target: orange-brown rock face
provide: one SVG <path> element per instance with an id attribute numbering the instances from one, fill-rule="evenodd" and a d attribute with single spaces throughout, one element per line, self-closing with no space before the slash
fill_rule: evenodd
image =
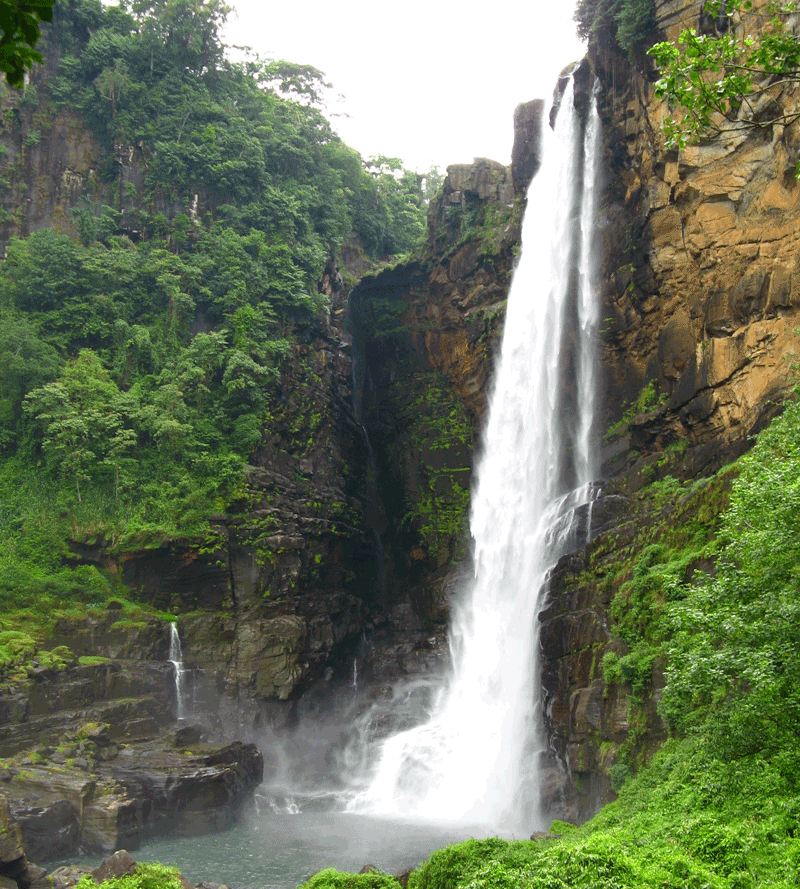
<path id="1" fill-rule="evenodd" d="M 609 154 L 611 228 L 605 240 L 606 358 L 609 370 L 608 420 L 616 420 L 649 379 L 655 381 L 655 392 L 669 407 L 661 422 L 669 438 L 686 438 L 691 446 L 716 441 L 723 450 L 755 428 L 767 402 L 785 391 L 791 370 L 791 356 L 800 346 L 796 330 L 800 309 L 800 280 L 796 261 L 800 244 L 800 188 L 795 173 L 800 145 L 800 126 L 768 126 L 770 108 L 763 109 L 762 128 L 729 132 L 681 151 L 667 150 L 661 130 L 664 118 L 673 112 L 654 97 L 653 79 L 628 68 L 623 91 L 619 79 L 626 65 L 606 47 L 593 49 L 596 68 L 606 88 L 604 110 Z M 670 40 L 684 27 L 700 27 L 698 4 L 675 0 L 659 8 L 659 23 Z M 786 87 L 769 98 L 784 108 L 797 108 L 799 95 Z"/>
<path id="2" fill-rule="evenodd" d="M 583 819 L 613 795 L 610 778 L 624 744 L 630 764 L 656 748 L 665 731 L 657 712 L 663 665 L 656 661 L 642 693 L 625 681 L 605 682 L 602 666 L 604 654 L 624 655 L 630 650 L 619 637 L 619 614 L 610 607 L 645 544 L 659 539 L 659 524 L 694 520 L 670 502 L 645 503 L 644 486 L 669 474 L 684 480 L 711 473 L 745 450 L 749 438 L 776 410 L 795 379 L 795 357 L 800 350 L 800 186 L 794 174 L 800 153 L 800 126 L 769 125 L 776 108 L 797 109 L 800 96 L 789 88 L 776 88 L 758 110 L 761 128 L 742 128 L 680 151 L 667 149 L 661 127 L 670 110 L 653 96 L 657 71 L 639 70 L 610 45 L 592 45 L 589 56 L 603 87 L 601 106 L 606 146 L 604 200 L 601 216 L 604 392 L 600 430 L 604 430 L 606 495 L 595 507 L 609 514 L 587 550 L 562 561 L 550 582 L 551 599 L 542 617 L 546 722 L 559 768 L 552 770 L 544 794 L 556 812 Z M 674 41 L 685 27 L 711 30 L 719 25 L 700 19 L 700 2 L 666 0 L 656 4 L 661 34 Z M 724 484 L 714 496 L 724 501 Z"/>

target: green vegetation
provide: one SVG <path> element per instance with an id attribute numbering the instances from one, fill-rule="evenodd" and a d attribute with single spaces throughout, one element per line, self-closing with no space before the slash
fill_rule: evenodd
<path id="1" fill-rule="evenodd" d="M 604 38 L 612 40 L 624 51 L 632 57 L 652 43 L 656 32 L 655 5 L 653 0 L 578 0 L 574 16 L 579 37 L 593 42 Z"/>
<path id="2" fill-rule="evenodd" d="M 30 69 L 34 63 L 42 61 L 42 56 L 34 48 L 40 36 L 40 23 L 52 21 L 52 11 L 54 0 L 31 0 L 25 3 L 18 0 L 0 0 L 0 69 L 9 85 L 18 88 L 22 86 L 25 72 Z"/>
<path id="3" fill-rule="evenodd" d="M 400 885 L 395 878 L 382 873 L 372 872 L 353 874 L 338 871 L 331 869 L 324 869 L 311 877 L 303 886 L 307 889 L 399 889 Z"/>
<path id="4" fill-rule="evenodd" d="M 665 117 L 664 130 L 669 146 L 681 147 L 715 133 L 769 128 L 776 124 L 787 125 L 797 119 L 800 112 L 784 110 L 775 102 L 781 90 L 800 83 L 800 41 L 794 23 L 797 5 L 793 0 L 776 0 L 763 6 L 747 0 L 715 0 L 705 5 L 706 21 L 714 26 L 701 33 L 694 28 L 683 30 L 677 43 L 661 42 L 649 50 L 661 70 L 661 77 L 656 86 L 657 97 L 668 102 L 674 113 Z"/>
<path id="5" fill-rule="evenodd" d="M 656 395 L 654 382 L 650 380 L 644 385 L 638 397 L 628 405 L 620 419 L 607 429 L 605 439 L 609 440 L 627 429 L 634 417 L 644 412 L 652 409 L 663 403 L 664 399 Z"/>
<path id="6" fill-rule="evenodd" d="M 437 851 L 410 876 L 409 889 L 486 889 L 606 887 L 621 889 L 748 889 L 762 886 L 789 889 L 800 884 L 800 665 L 796 652 L 800 621 L 800 402 L 794 400 L 758 438 L 752 450 L 714 478 L 683 485 L 666 475 L 673 496 L 660 521 L 651 515 L 635 543 L 623 548 L 597 546 L 592 557 L 595 582 L 610 584 L 615 631 L 627 644 L 628 654 L 607 653 L 602 666 L 607 683 L 631 683 L 631 735 L 641 727 L 644 703 L 652 691 L 654 666 L 658 663 L 667 676 L 660 711 L 672 736 L 647 762 L 631 744 L 613 768 L 620 797 L 578 829 L 557 821 L 538 841 L 473 840 Z M 638 493 L 641 503 L 657 511 L 659 481 Z"/>
<path id="7" fill-rule="evenodd" d="M 414 455 L 416 489 L 402 520 L 405 531 L 421 542 L 433 564 L 441 565 L 465 555 L 465 543 L 468 538 L 469 478 L 469 456 L 472 450 L 472 430 L 461 403 L 438 374 L 417 375 L 416 388 L 404 410 L 404 420 L 400 434 L 388 447 L 392 458 L 399 462 L 403 455 Z"/>
<path id="8" fill-rule="evenodd" d="M 103 156 L 82 203 L 72 210 L 55 207 L 54 229 L 11 240 L 0 270 L 0 602 L 9 608 L 104 604 L 118 582 L 92 566 L 71 567 L 70 540 L 116 549 L 153 546 L 181 536 L 208 551 L 218 540 L 208 520 L 245 496 L 245 467 L 282 405 L 281 375 L 297 361 L 300 341 L 323 318 L 327 305 L 317 286 L 326 261 L 354 231 L 369 256 L 376 260 L 408 250 L 424 233 L 424 177 L 404 170 L 399 160 L 381 157 L 365 161 L 334 134 L 321 108 L 328 85 L 317 69 L 280 60 L 227 60 L 219 35 L 230 8 L 220 0 L 150 0 L 105 7 L 99 0 L 56 0 L 52 26 L 42 26 L 44 50 L 53 61 L 46 80 L 1 98 L 0 143 L 14 145 L 23 116 L 39 142 L 57 119 L 78 119 L 95 134 Z M 8 206 L 23 206 L 26 185 L 19 156 L 0 175 L 0 191 Z M 289 445 L 308 448 L 307 435 Z"/>
<path id="9" fill-rule="evenodd" d="M 182 884 L 178 869 L 154 863 L 152 864 L 138 864 L 135 873 L 106 880 L 99 884 L 104 889 L 182 889 Z M 88 875 L 81 878 L 77 885 L 81 889 L 96 889 L 98 884 Z"/>

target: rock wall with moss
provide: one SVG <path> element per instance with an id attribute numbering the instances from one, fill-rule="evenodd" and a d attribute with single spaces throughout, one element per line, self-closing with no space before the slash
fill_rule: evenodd
<path id="1" fill-rule="evenodd" d="M 768 115 L 798 107 L 794 87 L 776 86 L 763 127 L 715 137 L 679 151 L 667 148 L 660 125 L 673 111 L 654 97 L 656 70 L 642 49 L 623 51 L 607 28 L 590 34 L 589 60 L 602 88 L 600 102 L 605 145 L 603 199 L 598 219 L 601 245 L 602 361 L 603 494 L 593 507 L 586 550 L 562 560 L 550 581 L 550 604 L 542 616 L 547 726 L 551 741 L 551 768 L 545 794 L 553 810 L 581 820 L 596 811 L 658 747 L 669 731 L 659 708 L 671 630 L 661 619 L 666 604 L 679 583 L 697 583 L 714 572 L 716 527 L 733 471 L 728 468 L 777 412 L 796 380 L 795 357 L 800 347 L 800 281 L 797 268 L 800 192 L 796 176 L 798 123 L 770 125 Z M 656 20 L 648 39 L 676 39 L 683 28 L 713 28 L 698 2 L 669 0 L 655 5 Z"/>

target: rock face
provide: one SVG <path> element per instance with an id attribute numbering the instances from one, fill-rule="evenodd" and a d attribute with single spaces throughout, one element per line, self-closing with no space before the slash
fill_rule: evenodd
<path id="1" fill-rule="evenodd" d="M 334 327 L 322 321 L 300 332 L 301 342 L 281 381 L 282 394 L 261 445 L 252 456 L 242 497 L 227 514 L 218 516 L 205 540 L 177 539 L 139 550 L 113 551 L 104 540 L 74 541 L 73 561 L 95 563 L 115 572 L 136 597 L 160 609 L 193 615 L 179 622 L 184 654 L 191 677 L 204 676 L 205 701 L 248 731 L 265 700 L 288 701 L 323 675 L 344 651 L 354 649 L 368 621 L 380 618 L 383 605 L 379 602 L 374 538 L 366 525 L 365 514 L 372 508 L 367 480 L 368 448 L 351 408 L 351 368 L 348 343 Z M 117 641 L 109 627 L 97 627 L 93 619 L 57 629 L 54 643 L 64 642 L 78 654 L 126 657 L 124 632 Z M 159 659 L 167 659 L 163 631 L 159 641 L 138 638 L 136 644 L 160 649 Z"/>
<path id="2" fill-rule="evenodd" d="M 171 721 L 174 707 L 174 695 L 171 665 L 165 662 L 150 663 L 137 660 L 120 661 L 69 667 L 62 672 L 44 671 L 36 674 L 27 684 L 12 685 L 0 695 L 0 755 L 10 756 L 28 747 L 56 741 L 64 732 L 90 720 L 109 723 L 115 726 L 114 735 L 129 737 L 153 735 Z"/>
<path id="3" fill-rule="evenodd" d="M 253 744 L 166 746 L 164 739 L 112 746 L 107 733 L 95 743 L 77 740 L 84 754 L 66 758 L 62 764 L 53 761 L 29 762 L 8 768 L 0 792 L 27 855 L 39 862 L 68 855 L 80 849 L 109 852 L 123 847 L 136 849 L 145 838 L 169 834 L 197 836 L 229 828 L 264 775 L 261 754 Z"/>
<path id="4" fill-rule="evenodd" d="M 638 69 L 612 45 L 600 41 L 590 47 L 590 61 L 601 84 L 606 177 L 601 218 L 604 383 L 601 429 L 609 430 L 604 437 L 605 496 L 597 505 L 606 514 L 605 527 L 594 527 L 588 549 L 562 561 L 550 580 L 550 604 L 542 616 L 546 718 L 554 761 L 545 795 L 554 811 L 583 820 L 614 795 L 610 780 L 621 746 L 648 755 L 665 735 L 656 707 L 663 678 L 656 667 L 644 693 L 632 694 L 630 683 L 607 683 L 603 678 L 603 655 L 626 653 L 607 608 L 624 575 L 626 552 L 641 546 L 643 528 L 666 517 L 643 512 L 636 492 L 649 482 L 672 475 L 681 480 L 711 474 L 746 448 L 748 439 L 774 414 L 792 381 L 792 357 L 800 347 L 800 286 L 797 263 L 800 226 L 800 188 L 794 175 L 800 145 L 798 123 L 724 135 L 680 152 L 666 149 L 660 127 L 669 110 L 653 96 L 654 71 Z M 715 27 L 700 19 L 700 5 L 686 0 L 657 3 L 658 27 L 672 41 L 684 27 Z M 797 108 L 798 94 L 785 86 L 771 98 L 785 108 Z"/>
<path id="5" fill-rule="evenodd" d="M 649 379 L 667 404 L 659 436 L 687 438 L 693 447 L 713 440 L 718 450 L 733 446 L 757 425 L 767 400 L 783 392 L 790 370 L 781 357 L 798 349 L 795 319 L 800 303 L 796 266 L 800 188 L 794 175 L 800 146 L 798 124 L 730 133 L 678 152 L 665 149 L 660 127 L 669 110 L 654 98 L 651 78 L 628 68 L 625 90 L 605 90 L 604 114 L 611 169 L 604 250 L 606 280 L 604 297 L 609 320 L 606 354 L 613 392 L 631 402 Z M 698 27 L 696 4 L 676 1 L 660 5 L 659 26 L 672 38 L 684 27 Z M 608 86 L 623 63 L 610 47 L 594 47 L 593 58 L 599 77 Z M 786 88 L 773 99 L 787 107 L 796 107 L 797 95 Z M 619 408 L 608 404 L 608 416 L 615 419 Z"/>
<path id="6" fill-rule="evenodd" d="M 167 661 L 170 631 L 167 622 L 156 618 L 124 624 L 117 609 L 108 608 L 104 617 L 64 618 L 57 624 L 54 641 L 71 640 L 75 660 L 56 669 L 29 665 L 27 681 L 6 677 L 0 693 L 0 752 L 5 758 L 0 777 L 0 798 L 9 814 L 0 837 L 0 862 L 8 862 L 7 872 L 24 869 L 15 852 L 20 842 L 26 855 L 38 861 L 69 855 L 81 848 L 102 851 L 137 847 L 147 837 L 169 833 L 192 836 L 228 828 L 263 777 L 263 758 L 254 744 L 206 742 L 207 729 L 185 724 L 175 733 L 176 689 L 174 666 Z M 90 650 L 92 655 L 79 664 L 78 655 Z M 125 659 L 103 656 L 123 654 Z"/>

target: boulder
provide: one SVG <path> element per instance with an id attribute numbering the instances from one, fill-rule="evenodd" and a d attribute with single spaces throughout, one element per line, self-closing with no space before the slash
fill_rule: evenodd
<path id="1" fill-rule="evenodd" d="M 49 874 L 49 879 L 51 883 L 52 889 L 69 889 L 77 884 L 84 876 L 92 874 L 92 868 L 87 865 L 77 864 L 73 864 L 58 868 Z"/>
<path id="2" fill-rule="evenodd" d="M 96 869 L 91 872 L 91 875 L 97 883 L 101 883 L 107 880 L 134 874 L 138 865 L 126 849 L 120 849 L 112 855 L 105 859 Z"/>
<path id="3" fill-rule="evenodd" d="M 6 868 L 13 867 L 24 855 L 23 841 L 20 829 L 10 810 L 8 800 L 4 794 L 0 793 L 0 873 L 4 873 Z"/>

